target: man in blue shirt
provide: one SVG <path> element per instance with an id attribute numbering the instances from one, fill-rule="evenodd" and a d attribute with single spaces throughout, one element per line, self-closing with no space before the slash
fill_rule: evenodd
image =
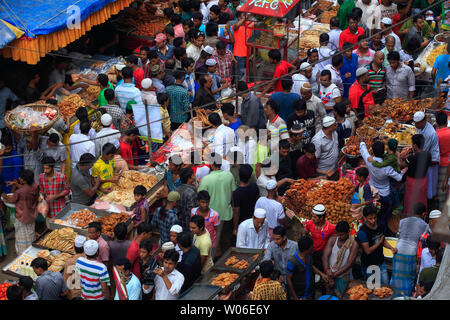
<path id="1" fill-rule="evenodd" d="M 301 99 L 300 95 L 296 93 L 291 93 L 292 85 L 293 87 L 293 82 L 291 77 L 287 77 L 282 79 L 281 80 L 281 84 L 283 91 L 276 92 L 271 95 L 270 99 L 276 102 L 281 106 L 280 110 L 279 115 L 286 123 L 289 117 L 294 111 L 293 105 L 295 101 Z"/>
<path id="2" fill-rule="evenodd" d="M 349 89 L 356 80 L 356 71 L 358 67 L 358 57 L 356 53 L 352 53 L 353 44 L 349 42 L 345 42 L 343 45 L 343 50 L 345 50 L 343 53 L 343 65 L 340 69 L 340 72 L 344 88 L 344 98 L 348 98 L 349 93 Z"/>
<path id="3" fill-rule="evenodd" d="M 0 150 L 0 181 L 2 189 L 2 193 L 10 194 L 13 186 L 11 183 L 19 179 L 19 174 L 22 168 L 23 164 L 23 160 L 21 156 L 18 156 L 17 151 L 13 150 L 13 146 L 12 137 L 9 135 L 3 135 L 1 142 L 5 147 Z"/>
<path id="4" fill-rule="evenodd" d="M 439 55 L 435 60 L 431 74 L 431 76 L 435 85 L 436 90 L 437 88 L 437 81 L 441 78 L 443 82 L 450 74 L 449 64 L 450 58 L 450 42 L 447 46 L 447 54 Z M 445 91 L 448 91 L 448 88 L 446 88 Z"/>

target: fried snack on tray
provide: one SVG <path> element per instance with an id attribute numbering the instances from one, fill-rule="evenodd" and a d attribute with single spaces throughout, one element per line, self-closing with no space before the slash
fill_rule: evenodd
<path id="1" fill-rule="evenodd" d="M 439 55 L 442 55 L 447 53 L 447 45 L 441 45 L 432 50 L 428 56 L 427 55 L 426 61 L 429 66 L 433 67 L 434 64 L 436 59 Z"/>
<path id="2" fill-rule="evenodd" d="M 393 293 L 392 289 L 391 289 L 387 287 L 382 287 L 379 289 L 375 288 L 374 290 L 373 288 L 373 294 L 380 298 L 386 298 L 392 295 Z"/>
<path id="3" fill-rule="evenodd" d="M 330 222 L 335 223 L 341 220 L 351 222 L 355 219 L 351 216 L 350 205 L 350 200 L 353 194 L 354 187 L 352 182 L 347 178 L 340 178 L 337 182 L 327 181 L 321 187 L 318 181 L 314 181 L 301 179 L 291 185 L 282 200 L 283 205 L 290 209 L 298 216 L 305 219 L 311 219 L 312 208 L 319 203 L 325 206 L 327 214 L 327 218 Z"/>
<path id="4" fill-rule="evenodd" d="M 233 256 L 230 257 L 226 260 L 225 265 L 228 266 L 236 264 L 238 261 L 239 263 L 239 259 L 237 257 Z"/>
<path id="5" fill-rule="evenodd" d="M 54 259 L 52 263 L 49 267 L 48 270 L 52 271 L 53 272 L 60 272 L 64 267 L 66 260 L 73 256 L 67 253 L 62 253 L 54 257 Z"/>
<path id="6" fill-rule="evenodd" d="M 66 220 L 65 218 L 65 222 L 68 222 L 78 227 L 82 228 L 84 227 L 97 218 L 95 214 L 89 210 L 87 209 L 82 209 L 82 210 L 72 213 Z"/>
<path id="7" fill-rule="evenodd" d="M 364 124 L 369 125 L 367 126 L 372 127 L 378 129 L 382 127 L 384 125 L 385 121 L 383 118 L 376 116 L 369 116 L 364 118 Z"/>
<path id="8" fill-rule="evenodd" d="M 256 261 L 259 256 L 259 254 L 256 254 L 252 256 L 252 260 L 255 261 Z"/>
<path id="9" fill-rule="evenodd" d="M 220 286 L 223 288 L 227 287 L 228 286 L 234 282 L 239 276 L 238 274 L 226 272 L 227 273 L 221 273 L 213 279 L 211 283 L 213 285 Z"/>
<path id="10" fill-rule="evenodd" d="M 203 109 L 198 109 L 196 110 L 195 110 L 197 115 L 194 119 L 194 121 L 201 121 L 203 127 L 210 126 L 211 126 L 211 123 L 209 122 L 208 115 L 207 115 L 205 110 Z"/>
<path id="11" fill-rule="evenodd" d="M 246 260 L 243 259 L 241 260 L 232 266 L 232 268 L 244 270 L 244 269 L 248 268 L 249 264 Z"/>
<path id="12" fill-rule="evenodd" d="M 62 102 L 58 102 L 57 106 L 58 106 L 62 115 L 65 116 L 71 117 L 75 115 L 76 110 L 80 107 L 86 107 L 86 104 L 84 100 L 77 94 L 72 94 L 72 95 L 65 97 Z"/>
<path id="13" fill-rule="evenodd" d="M 367 125 L 364 125 L 356 129 L 356 134 L 362 138 L 372 139 L 377 137 L 378 135 L 378 131 L 373 128 Z"/>
<path id="14" fill-rule="evenodd" d="M 125 222 L 130 218 L 130 215 L 126 213 L 122 212 L 123 213 L 114 213 L 108 216 L 104 216 L 100 217 L 95 220 L 96 222 L 100 222 L 102 225 L 102 233 L 106 234 L 108 237 L 113 238 L 114 236 L 113 230 L 114 228 L 118 223 Z"/>
<path id="15" fill-rule="evenodd" d="M 55 230 L 50 233 L 43 239 L 38 242 L 38 245 L 52 249 L 70 253 L 75 254 L 74 245 L 74 240 L 78 234 L 71 228 L 64 228 Z"/>
<path id="16" fill-rule="evenodd" d="M 366 288 L 365 289 L 363 285 L 358 285 L 349 289 L 347 292 L 349 294 L 350 298 L 350 300 L 368 300 L 368 295 L 373 292 L 372 291 L 372 290 Z"/>

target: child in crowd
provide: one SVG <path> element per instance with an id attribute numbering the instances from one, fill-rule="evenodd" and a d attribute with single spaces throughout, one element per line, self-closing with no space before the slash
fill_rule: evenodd
<path id="1" fill-rule="evenodd" d="M 235 117 L 234 114 L 234 106 L 230 103 L 226 103 L 222 105 L 221 109 L 224 119 L 229 122 L 228 126 L 234 130 L 236 133 L 236 130 L 240 127 L 242 123 L 240 119 Z"/>
<path id="2" fill-rule="evenodd" d="M 142 296 L 143 300 L 151 300 L 154 287 L 155 286 L 154 281 L 156 275 L 153 271 L 158 267 L 158 263 L 156 259 L 152 255 L 153 248 L 152 244 L 150 240 L 145 240 L 140 243 L 139 248 L 139 261 L 140 269 L 142 284 L 143 294 Z"/>
<path id="3" fill-rule="evenodd" d="M 214 210 L 209 207 L 210 201 L 210 196 L 208 191 L 204 190 L 197 193 L 197 200 L 199 207 L 193 208 L 191 212 L 191 216 L 200 215 L 205 219 L 205 226 L 209 233 L 211 237 L 212 244 L 212 248 L 215 248 L 215 241 L 217 232 L 220 222 L 219 214 Z"/>
<path id="4" fill-rule="evenodd" d="M 367 161 L 370 161 L 374 167 L 380 168 L 390 166 L 397 172 L 400 172 L 400 167 L 397 158 L 396 151 L 397 153 L 398 141 L 395 139 L 390 139 L 388 142 L 388 146 L 387 153 L 384 154 L 382 162 L 378 162 L 373 160 L 373 157 L 369 157 Z"/>
<path id="5" fill-rule="evenodd" d="M 139 185 L 135 187 L 134 192 L 135 203 L 136 207 L 132 210 L 135 215 L 133 219 L 134 227 L 137 228 L 139 224 L 144 223 L 142 222 L 148 223 L 149 217 L 149 206 L 147 201 L 145 197 L 147 193 L 147 191 L 145 187 L 141 185 Z"/>

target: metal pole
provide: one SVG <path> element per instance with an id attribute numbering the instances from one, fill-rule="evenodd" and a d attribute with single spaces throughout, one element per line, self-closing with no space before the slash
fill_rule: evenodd
<path id="1" fill-rule="evenodd" d="M 149 147 L 149 163 L 151 166 L 152 158 L 152 147 L 151 132 L 150 127 L 149 114 L 147 102 L 148 101 L 144 100 L 145 106 L 146 119 L 147 127 L 147 136 Z"/>

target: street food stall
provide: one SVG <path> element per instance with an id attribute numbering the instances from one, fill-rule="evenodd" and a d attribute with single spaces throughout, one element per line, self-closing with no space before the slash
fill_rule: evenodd
<path id="1" fill-rule="evenodd" d="M 192 287 L 182 294 L 179 299 L 182 300 L 218 300 L 220 296 L 227 296 L 228 299 L 231 299 L 238 294 L 238 289 L 243 289 L 252 279 L 256 279 L 259 273 L 255 272 L 255 268 L 260 264 L 264 256 L 264 249 L 259 249 L 239 248 L 233 247 L 228 249 L 216 263 L 203 275 L 194 283 Z"/>
<path id="2" fill-rule="evenodd" d="M 246 17 L 245 30 L 246 43 L 247 47 L 251 48 L 251 54 L 247 55 L 247 59 L 246 82 L 249 83 L 249 66 L 250 56 L 252 56 L 253 68 L 253 75 L 256 75 L 256 59 L 257 49 L 269 50 L 274 49 L 283 50 L 283 58 L 286 60 L 288 56 L 288 48 L 293 47 L 298 51 L 299 45 L 300 23 L 300 15 L 298 15 L 298 25 L 297 30 L 291 30 L 286 17 L 294 10 L 299 11 L 298 0 L 277 0 L 261 1 L 249 0 L 238 11 L 251 14 Z"/>

